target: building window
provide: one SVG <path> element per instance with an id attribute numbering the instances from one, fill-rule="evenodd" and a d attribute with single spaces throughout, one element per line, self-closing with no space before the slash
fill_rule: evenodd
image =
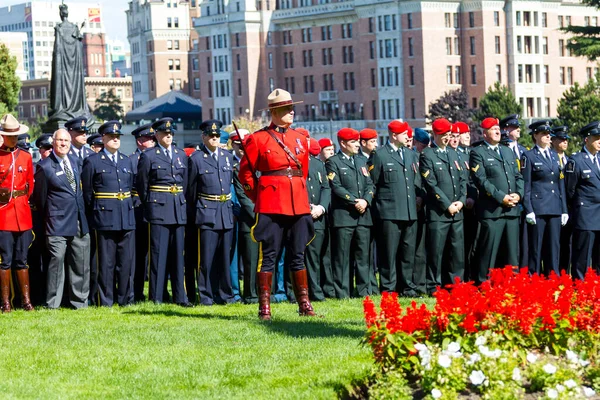
<path id="1" fill-rule="evenodd" d="M 199 91 L 200 89 L 200 78 L 194 78 L 194 89 L 195 91 Z"/>
<path id="2" fill-rule="evenodd" d="M 516 25 L 519 26 L 521 25 L 521 11 L 516 11 Z"/>
<path id="3" fill-rule="evenodd" d="M 521 36 L 517 36 L 516 38 L 517 42 L 517 51 L 520 55 L 522 52 L 522 38 Z"/>
<path id="4" fill-rule="evenodd" d="M 169 17 L 167 19 L 167 27 L 170 28 L 172 27 L 172 19 L 173 18 Z"/>
<path id="5" fill-rule="evenodd" d="M 451 28 L 451 14 L 449 13 L 445 13 L 444 16 L 445 27 L 447 28 Z"/>
<path id="6" fill-rule="evenodd" d="M 497 54 L 501 54 L 501 49 L 500 36 L 495 36 L 495 53 Z"/>
<path id="7" fill-rule="evenodd" d="M 212 98 L 213 93 L 212 88 L 212 81 L 208 81 L 207 89 L 208 93 L 208 97 L 211 98 Z"/>
<path id="8" fill-rule="evenodd" d="M 544 65 L 543 67 L 544 75 L 544 82 L 545 84 L 549 84 L 550 82 L 549 71 L 549 67 L 548 65 Z"/>
<path id="9" fill-rule="evenodd" d="M 454 67 L 455 73 L 455 78 L 454 80 L 455 84 L 461 84 L 462 79 L 461 78 L 461 68 L 460 66 L 456 66 Z"/>
<path id="10" fill-rule="evenodd" d="M 173 61 L 174 60 L 170 59 L 168 61 L 168 68 L 169 70 L 173 70 Z"/>
<path id="11" fill-rule="evenodd" d="M 267 45 L 272 45 L 272 33 L 273 32 L 269 31 L 267 33 Z"/>
<path id="12" fill-rule="evenodd" d="M 560 67 L 559 72 L 559 81 L 560 85 L 565 85 L 565 67 Z"/>
<path id="13" fill-rule="evenodd" d="M 414 119 L 416 118 L 416 100 L 413 98 L 411 98 L 410 102 L 411 114 L 411 118 Z"/>
<path id="14" fill-rule="evenodd" d="M 407 27 L 408 29 L 412 29 L 413 28 L 413 24 L 412 13 L 407 13 Z"/>
<path id="15" fill-rule="evenodd" d="M 458 37 L 455 37 L 454 40 L 454 54 L 456 55 L 460 55 L 461 51 L 460 50 L 460 41 Z"/>
<path id="16" fill-rule="evenodd" d="M 179 27 L 179 21 L 178 17 L 175 17 L 174 20 L 174 27 L 177 28 Z"/>
<path id="17" fill-rule="evenodd" d="M 414 38 L 408 38 L 408 48 L 409 56 L 412 57 L 414 56 L 413 39 Z"/>
<path id="18" fill-rule="evenodd" d="M 376 69 L 372 68 L 371 71 L 371 87 L 376 87 Z"/>
<path id="19" fill-rule="evenodd" d="M 273 69 L 273 57 L 272 53 L 268 53 L 268 67 L 269 69 Z"/>
<path id="20" fill-rule="evenodd" d="M 181 70 L 180 61 L 181 60 L 177 59 L 175 61 L 175 70 Z"/>
<path id="21" fill-rule="evenodd" d="M 469 27 L 473 28 L 475 25 L 474 12 L 469 12 Z"/>
<path id="22" fill-rule="evenodd" d="M 497 82 L 501 82 L 502 81 L 501 76 L 501 65 L 496 65 L 496 80 Z"/>
<path id="23" fill-rule="evenodd" d="M 472 108 L 477 108 L 477 99 L 478 98 L 474 97 L 472 99 Z"/>
<path id="24" fill-rule="evenodd" d="M 568 67 L 567 70 L 567 81 L 568 85 L 573 85 L 573 67 Z"/>
<path id="25" fill-rule="evenodd" d="M 373 33 L 374 29 L 374 19 L 373 17 L 369 17 L 368 20 L 368 31 L 369 33 Z M 325 40 L 324 38 L 323 40 Z"/>
<path id="26" fill-rule="evenodd" d="M 452 53 L 452 38 L 448 37 L 446 39 L 446 53 L 447 55 L 451 55 Z"/>
<path id="27" fill-rule="evenodd" d="M 474 56 L 475 54 L 475 37 L 471 36 L 470 39 L 470 55 Z"/>
<path id="28" fill-rule="evenodd" d="M 494 26 L 500 26 L 500 15 L 499 11 L 494 11 Z"/>
<path id="29" fill-rule="evenodd" d="M 414 70 L 414 66 L 410 66 L 409 69 L 409 82 L 410 86 L 414 86 L 415 85 Z M 397 86 L 398 84 L 398 83 L 396 80 L 394 86 Z"/>
<path id="30" fill-rule="evenodd" d="M 477 84 L 476 69 L 476 65 L 471 65 L 471 83 L 472 85 L 476 85 Z"/>
<path id="31" fill-rule="evenodd" d="M 452 80 L 453 76 L 452 66 L 447 66 L 446 69 L 446 78 L 447 84 L 452 84 Z"/>
<path id="32" fill-rule="evenodd" d="M 179 44 L 179 40 L 174 40 L 174 48 L 175 50 L 179 50 L 180 49 Z"/>
<path id="33" fill-rule="evenodd" d="M 174 79 L 169 79 L 169 86 L 170 90 L 173 90 L 174 86 Z"/>
<path id="34" fill-rule="evenodd" d="M 564 17 L 561 15 L 558 16 L 559 26 L 560 28 L 564 28 Z"/>
<path id="35" fill-rule="evenodd" d="M 565 55 L 565 41 L 563 39 L 559 39 L 559 55 L 562 57 L 566 56 Z"/>
<path id="36" fill-rule="evenodd" d="M 172 40 L 168 40 L 167 43 L 167 48 L 168 50 L 172 50 L 173 48 L 173 44 Z"/>

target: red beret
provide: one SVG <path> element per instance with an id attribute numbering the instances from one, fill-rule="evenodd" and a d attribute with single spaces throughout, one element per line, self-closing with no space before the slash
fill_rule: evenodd
<path id="1" fill-rule="evenodd" d="M 363 140 L 368 140 L 379 137 L 378 136 L 378 134 L 376 130 L 368 128 L 366 128 L 360 131 L 360 139 Z"/>
<path id="2" fill-rule="evenodd" d="M 309 153 L 314 156 L 318 156 L 321 150 L 321 146 L 319 144 L 317 140 L 312 139 L 310 142 Z"/>
<path id="3" fill-rule="evenodd" d="M 496 118 L 488 117 L 483 120 L 480 125 L 482 129 L 489 129 L 494 126 L 497 125 L 499 125 L 499 120 Z"/>
<path id="4" fill-rule="evenodd" d="M 359 140 L 360 136 L 359 132 L 357 130 L 350 128 L 342 128 L 342 129 L 338 131 L 337 135 L 339 140 Z"/>
<path id="5" fill-rule="evenodd" d="M 452 133 L 457 133 L 461 134 L 465 133 L 470 132 L 470 128 L 467 123 L 461 122 L 460 121 L 455 123 L 452 126 Z"/>
<path id="6" fill-rule="evenodd" d="M 443 118 L 440 118 L 433 121 L 432 126 L 432 130 L 434 134 L 438 135 L 442 135 L 447 133 L 451 131 L 452 129 L 452 125 L 447 119 Z"/>
<path id="7" fill-rule="evenodd" d="M 388 125 L 388 130 L 393 133 L 403 133 L 407 131 L 409 126 L 406 122 L 404 122 L 397 120 L 392 120 Z"/>
<path id="8" fill-rule="evenodd" d="M 304 128 L 300 127 L 297 128 L 295 128 L 293 129 L 299 133 L 300 133 L 306 137 L 310 137 L 309 131 Z"/>
<path id="9" fill-rule="evenodd" d="M 408 138 L 412 138 L 413 136 L 413 131 L 411 127 L 409 125 L 408 128 L 407 134 Z"/>
<path id="10" fill-rule="evenodd" d="M 327 147 L 334 146 L 333 142 L 328 138 L 322 138 L 317 141 L 322 150 L 323 149 Z"/>
<path id="11" fill-rule="evenodd" d="M 241 137 L 237 134 L 232 135 L 234 136 L 230 136 L 230 140 L 233 142 L 234 141 L 241 141 L 240 138 Z"/>

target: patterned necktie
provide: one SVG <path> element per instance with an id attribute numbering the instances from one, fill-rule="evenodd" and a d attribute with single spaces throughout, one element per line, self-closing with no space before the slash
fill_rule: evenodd
<path id="1" fill-rule="evenodd" d="M 69 184 L 74 192 L 76 192 L 76 186 L 75 179 L 73 173 L 65 159 L 64 161 L 63 159 L 63 168 Z"/>

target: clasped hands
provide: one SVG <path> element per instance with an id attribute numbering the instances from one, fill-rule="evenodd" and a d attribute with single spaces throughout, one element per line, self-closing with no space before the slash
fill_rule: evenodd
<path id="1" fill-rule="evenodd" d="M 502 203 L 504 206 L 512 208 L 513 207 L 517 206 L 520 200 L 520 196 L 516 193 L 512 193 L 504 196 Z"/>

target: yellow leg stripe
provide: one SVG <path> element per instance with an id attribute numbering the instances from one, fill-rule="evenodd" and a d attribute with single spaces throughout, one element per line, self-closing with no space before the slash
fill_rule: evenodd
<path id="1" fill-rule="evenodd" d="M 197 240 L 197 267 L 198 275 L 200 272 L 201 252 L 200 249 L 200 230 L 198 227 Z"/>
<path id="2" fill-rule="evenodd" d="M 99 307 L 101 306 L 101 301 L 99 279 L 98 281 L 100 267 L 98 245 L 98 232 L 96 229 L 95 233 L 96 251 L 95 257 L 96 259 L 96 278 L 97 302 L 96 306 Z"/>
<path id="3" fill-rule="evenodd" d="M 308 247 L 316 237 L 316 232 L 307 244 L 306 247 Z"/>
<path id="4" fill-rule="evenodd" d="M 259 242 L 258 256 L 257 271 L 257 272 L 261 272 L 261 270 L 263 262 L 263 257 L 262 242 Z"/>
<path id="5" fill-rule="evenodd" d="M 151 274 L 151 266 L 150 268 L 151 262 L 151 235 L 150 228 L 151 230 L 151 225 L 148 221 L 148 251 L 147 255 L 148 255 L 147 269 L 147 273 L 149 285 L 148 294 L 148 300 L 150 300 Z"/>
<path id="6" fill-rule="evenodd" d="M 35 232 L 32 230 L 31 230 L 33 238 L 32 241 L 28 247 L 29 249 L 32 246 L 34 241 L 35 241 L 36 237 Z"/>
<path id="7" fill-rule="evenodd" d="M 250 232 L 252 240 L 256 243 L 258 243 L 254 235 L 254 230 L 258 223 L 259 214 L 257 212 L 255 215 L 255 223 L 252 227 Z"/>

